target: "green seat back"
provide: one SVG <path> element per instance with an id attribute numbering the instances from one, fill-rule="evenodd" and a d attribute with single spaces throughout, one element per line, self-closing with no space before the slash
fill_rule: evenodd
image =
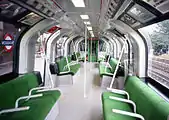
<path id="1" fill-rule="evenodd" d="M 109 60 L 109 63 L 112 68 L 112 72 L 114 73 L 116 66 L 118 61 L 116 59 L 112 58 Z"/>
<path id="2" fill-rule="evenodd" d="M 76 60 L 76 53 L 74 51 L 72 55 L 71 54 L 71 59 L 74 60 Z"/>
<path id="3" fill-rule="evenodd" d="M 71 61 L 71 56 L 67 56 L 68 62 L 69 64 Z"/>
<path id="4" fill-rule="evenodd" d="M 99 66 L 99 73 L 101 77 L 104 75 L 109 76 L 113 76 L 108 74 L 106 73 L 112 73 L 110 68 L 107 67 L 107 69 L 105 65 L 101 64 Z"/>
<path id="5" fill-rule="evenodd" d="M 23 96 L 27 96 L 30 89 L 34 88 L 35 87 L 39 86 L 38 80 L 37 76 L 33 73 L 29 73 L 24 75 L 23 75 L 14 79 L 3 84 L 0 84 L 0 93 L 1 97 L 0 102 L 0 109 L 14 108 L 13 107 L 15 106 L 15 102 L 19 97 Z"/>
<path id="6" fill-rule="evenodd" d="M 59 72 L 61 72 L 65 71 L 64 68 L 67 64 L 66 57 L 63 57 L 62 59 L 56 62 L 58 65 Z"/>
<path id="7" fill-rule="evenodd" d="M 137 109 L 137 113 L 143 115 L 146 120 L 167 120 L 167 118 L 169 114 L 169 103 L 162 98 L 153 90 L 138 78 L 139 77 L 133 76 L 129 76 L 126 81 L 125 88 L 125 89 L 129 94 L 130 95 L 130 99 L 136 103 Z"/>
<path id="8" fill-rule="evenodd" d="M 78 51 L 76 54 L 77 58 L 81 57 L 80 56 L 80 53 Z"/>

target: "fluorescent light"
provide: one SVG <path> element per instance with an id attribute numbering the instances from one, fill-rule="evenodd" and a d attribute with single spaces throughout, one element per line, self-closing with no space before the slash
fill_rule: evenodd
<path id="1" fill-rule="evenodd" d="M 83 19 L 89 19 L 89 16 L 87 15 L 81 15 L 79 16 Z"/>
<path id="2" fill-rule="evenodd" d="M 87 27 L 88 30 L 92 30 L 92 27 Z"/>
<path id="3" fill-rule="evenodd" d="M 84 0 L 72 0 L 72 4 L 73 3 L 75 7 L 85 7 Z"/>
<path id="4" fill-rule="evenodd" d="M 84 24 L 88 25 L 92 24 L 88 21 L 89 22 L 86 21 L 85 20 Z"/>
<path id="5" fill-rule="evenodd" d="M 91 37 L 94 37 L 94 35 L 93 31 L 89 31 L 91 35 Z"/>
<path id="6" fill-rule="evenodd" d="M 93 35 L 93 31 L 89 31 L 91 35 L 92 33 Z"/>

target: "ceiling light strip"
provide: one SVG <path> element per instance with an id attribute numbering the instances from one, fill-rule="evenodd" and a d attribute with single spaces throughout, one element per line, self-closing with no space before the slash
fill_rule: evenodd
<path id="1" fill-rule="evenodd" d="M 89 19 L 89 16 L 87 15 L 81 15 L 79 16 L 83 19 Z"/>
<path id="2" fill-rule="evenodd" d="M 85 5 L 84 0 L 72 0 L 72 4 L 73 3 L 75 7 L 85 7 Z"/>

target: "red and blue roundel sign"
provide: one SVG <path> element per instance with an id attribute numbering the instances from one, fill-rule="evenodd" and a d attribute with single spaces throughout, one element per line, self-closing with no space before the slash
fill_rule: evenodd
<path id="1" fill-rule="evenodd" d="M 3 42 L 2 40 L 2 45 L 4 45 L 4 47 L 5 51 L 10 52 L 12 51 L 14 43 L 14 40 L 11 34 L 7 33 L 8 34 L 5 34 Z"/>

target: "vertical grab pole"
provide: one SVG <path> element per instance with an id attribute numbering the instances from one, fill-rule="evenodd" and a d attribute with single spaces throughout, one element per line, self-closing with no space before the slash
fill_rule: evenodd
<path id="1" fill-rule="evenodd" d="M 87 83 L 87 77 L 86 70 L 87 72 L 86 67 L 86 60 L 87 46 L 87 27 L 85 25 L 85 55 L 84 68 L 84 98 L 88 97 L 87 96 L 87 87 L 86 89 L 87 85 L 86 86 Z"/>
<path id="2" fill-rule="evenodd" d="M 98 41 L 98 52 L 97 57 L 97 61 L 98 63 L 99 55 L 99 38 Z"/>
<path id="3" fill-rule="evenodd" d="M 90 53 L 91 51 L 90 56 L 90 62 L 92 62 L 92 39 L 91 41 L 91 48 Z"/>
<path id="4" fill-rule="evenodd" d="M 126 37 L 124 40 L 122 49 L 120 55 L 118 62 L 116 66 L 115 71 L 113 75 L 113 77 L 110 85 L 108 89 L 111 89 L 113 85 L 115 77 L 117 73 L 118 69 L 122 56 L 125 49 L 125 45 L 127 40 Z"/>
<path id="5" fill-rule="evenodd" d="M 97 60 L 98 62 L 99 56 L 100 49 L 99 46 L 99 38 L 98 40 L 98 51 Z"/>

